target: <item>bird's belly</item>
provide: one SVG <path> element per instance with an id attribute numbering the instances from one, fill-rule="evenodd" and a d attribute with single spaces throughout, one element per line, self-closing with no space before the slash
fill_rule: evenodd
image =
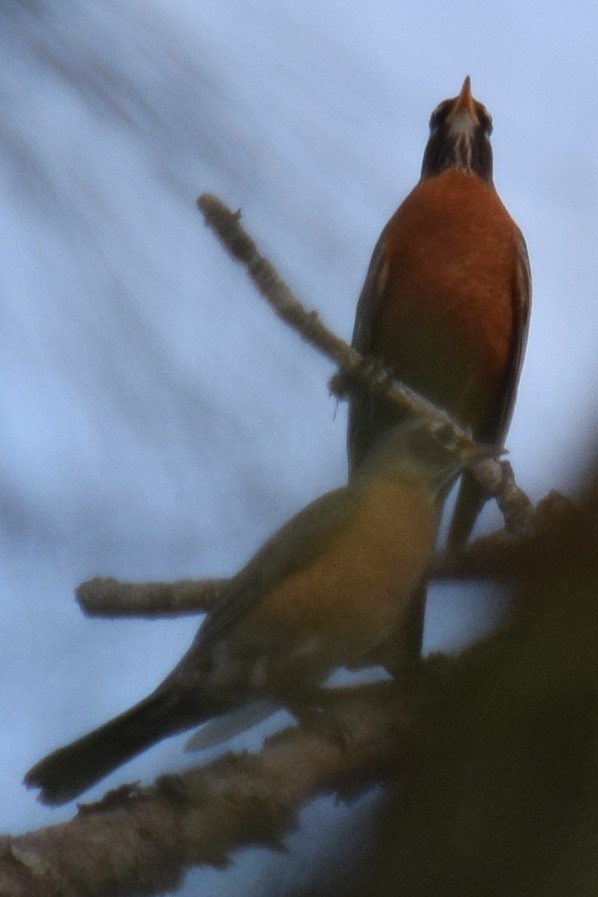
<path id="1" fill-rule="evenodd" d="M 307 568 L 286 578 L 257 604 L 245 620 L 239 637 L 256 655 L 255 687 L 275 692 L 300 687 L 302 682 L 314 684 L 337 666 L 358 666 L 371 662 L 377 651 L 401 625 L 423 574 L 435 540 L 437 512 L 431 499 L 426 498 L 422 508 L 421 494 L 415 490 L 413 497 L 406 485 L 401 489 L 398 502 L 393 502 L 392 485 L 380 483 L 381 496 L 370 488 L 367 501 L 337 543 L 329 546 L 320 558 Z"/>

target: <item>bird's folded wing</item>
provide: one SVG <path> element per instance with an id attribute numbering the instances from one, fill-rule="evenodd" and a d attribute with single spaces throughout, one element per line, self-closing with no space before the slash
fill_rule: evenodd
<path id="1" fill-rule="evenodd" d="M 269 539 L 246 566 L 231 579 L 222 601 L 208 617 L 201 628 L 197 644 L 206 647 L 213 639 L 218 638 L 263 595 L 287 577 L 307 567 L 320 556 L 342 531 L 346 522 L 360 505 L 360 493 L 356 487 L 343 487 L 327 493 L 313 501 L 290 520 Z"/>

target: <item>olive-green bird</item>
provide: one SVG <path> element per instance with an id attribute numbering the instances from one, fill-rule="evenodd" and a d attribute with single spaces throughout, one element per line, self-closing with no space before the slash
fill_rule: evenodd
<path id="1" fill-rule="evenodd" d="M 261 698 L 271 698 L 293 709 L 313 707 L 323 680 L 337 667 L 357 668 L 380 662 L 393 672 L 401 669 L 411 600 L 423 578 L 434 545 L 438 523 L 437 495 L 464 465 L 491 451 L 454 443 L 448 428 L 413 421 L 401 424 L 378 442 L 349 485 L 329 492 L 312 502 L 275 533 L 240 572 L 229 580 L 223 599 L 204 619 L 191 646 L 177 666 L 149 696 L 105 725 L 48 755 L 29 770 L 24 783 L 41 789 L 40 800 L 55 805 L 72 799 L 127 760 L 158 741 Z"/>

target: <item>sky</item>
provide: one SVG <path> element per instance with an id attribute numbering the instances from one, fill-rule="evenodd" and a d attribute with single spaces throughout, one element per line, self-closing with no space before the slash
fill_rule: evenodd
<path id="1" fill-rule="evenodd" d="M 275 318 L 203 224 L 194 204 L 199 192 L 212 191 L 243 212 L 243 222 L 301 299 L 347 339 L 351 334 L 355 304 L 374 243 L 384 223 L 418 178 L 430 113 L 440 100 L 457 93 L 466 74 L 494 117 L 495 186 L 527 239 L 534 281 L 533 323 L 508 445 L 518 480 L 536 501 L 553 486 L 574 494 L 594 437 L 598 366 L 595 285 L 598 280 L 595 223 L 598 217 L 597 106 L 598 7 L 592 2 L 481 2 L 293 0 L 5 0 L 0 9 L 0 173 L 4 196 L 0 209 L 0 566 L 0 704 L 5 722 L 0 733 L 2 830 L 15 832 L 68 817 L 69 813 L 40 807 L 20 784 L 23 772 L 42 754 L 105 720 L 148 692 L 180 657 L 195 629 L 195 621 L 121 622 L 83 619 L 71 597 L 78 582 L 97 574 L 144 580 L 233 574 L 271 532 L 306 502 L 345 479 L 345 410 L 327 394 L 332 367 Z M 502 597 L 450 588 L 431 598 L 426 633 L 427 648 L 453 649 L 501 615 Z M 216 880 L 224 895 L 265 874 L 285 880 L 315 849 L 309 837 L 292 836 L 290 858 L 245 851 L 225 874 L 200 869 L 190 878 L 189 893 L 209 893 Z M 182 765 L 181 740 L 173 739 L 135 761 L 105 786 Z M 351 813 L 320 801 L 306 812 L 304 828 L 351 824 Z M 483 518 L 487 527 L 500 523 L 492 510 Z"/>

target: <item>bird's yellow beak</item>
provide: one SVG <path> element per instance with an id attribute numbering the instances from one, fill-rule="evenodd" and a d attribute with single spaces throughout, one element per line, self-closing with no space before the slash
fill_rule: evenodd
<path id="1" fill-rule="evenodd" d="M 450 117 L 456 116 L 460 113 L 464 113 L 476 122 L 478 119 L 475 104 L 471 90 L 471 80 L 469 74 L 464 81 L 460 92 L 454 101 L 453 107 L 450 114 Z"/>

